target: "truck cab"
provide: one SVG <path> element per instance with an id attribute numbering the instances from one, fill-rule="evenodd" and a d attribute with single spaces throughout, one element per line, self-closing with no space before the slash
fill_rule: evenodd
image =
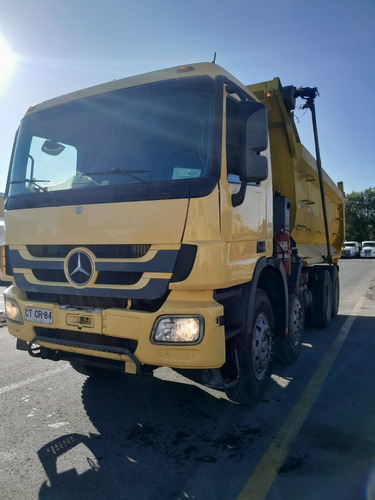
<path id="1" fill-rule="evenodd" d="M 342 257 L 347 258 L 354 258 L 359 257 L 360 251 L 359 243 L 355 241 L 345 241 L 344 243 L 344 247 L 342 253 Z"/>
<path id="2" fill-rule="evenodd" d="M 375 241 L 367 240 L 369 241 L 363 241 L 361 247 L 360 257 L 363 258 L 375 258 Z"/>

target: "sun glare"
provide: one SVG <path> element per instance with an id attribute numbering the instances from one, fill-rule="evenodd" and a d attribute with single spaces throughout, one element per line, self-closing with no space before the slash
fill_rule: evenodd
<path id="1" fill-rule="evenodd" d="M 13 53 L 9 45 L 3 36 L 0 33 L 0 97 L 2 97 L 7 89 L 11 82 L 11 79 L 16 69 L 19 58 L 15 53 Z"/>

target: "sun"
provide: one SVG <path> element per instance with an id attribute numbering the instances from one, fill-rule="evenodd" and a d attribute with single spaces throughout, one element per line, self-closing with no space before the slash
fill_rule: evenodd
<path id="1" fill-rule="evenodd" d="M 12 51 L 8 43 L 4 37 L 0 34 L 0 97 L 3 96 L 11 81 L 11 79 L 15 71 L 20 58 Z"/>

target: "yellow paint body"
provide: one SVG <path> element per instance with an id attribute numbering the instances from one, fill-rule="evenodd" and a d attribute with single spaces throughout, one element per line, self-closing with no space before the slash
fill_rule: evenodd
<path id="1" fill-rule="evenodd" d="M 179 251 L 182 245 L 194 245 L 197 249 L 194 264 L 188 277 L 181 281 L 168 282 L 168 297 L 157 311 L 151 312 L 131 309 L 131 299 L 125 307 L 95 308 L 67 307 L 37 299 L 30 300 L 24 291 L 14 284 L 6 290 L 4 296 L 17 302 L 23 318 L 27 307 L 53 311 L 53 325 L 48 325 L 51 330 L 92 334 L 99 345 L 101 336 L 136 340 L 138 344 L 134 354 L 141 364 L 182 368 L 217 368 L 225 363 L 225 328 L 222 320 L 224 309 L 214 298 L 214 291 L 251 282 L 256 265 L 261 258 L 271 258 L 273 249 L 273 223 L 272 206 L 273 192 L 278 189 L 292 201 L 292 235 L 298 244 L 302 244 L 306 257 L 317 256 L 311 248 L 321 247 L 324 243 L 321 212 L 316 183 L 316 170 L 312 158 L 296 140 L 280 109 L 269 108 L 270 124 L 280 121 L 280 128 L 270 127 L 272 163 L 272 176 L 256 185 L 248 185 L 244 203 L 233 208 L 231 196 L 239 186 L 228 182 L 225 145 L 226 129 L 226 94 L 223 88 L 220 175 L 217 184 L 209 194 L 200 197 L 123 202 L 82 204 L 77 211 L 77 205 L 5 210 L 6 232 L 6 244 L 11 252 L 17 252 L 19 264 L 12 270 L 29 286 L 48 285 L 50 290 L 72 287 L 71 283 L 42 283 L 24 263 L 30 262 L 36 265 L 47 259 L 31 255 L 27 246 L 54 246 L 71 245 L 84 250 L 91 245 L 150 245 L 148 251 L 141 257 L 116 261 L 125 264 L 146 264 L 165 251 Z M 156 319 L 164 315 L 199 315 L 203 318 L 204 330 L 201 341 L 193 345 L 157 345 L 151 342 L 151 335 Z M 29 114 L 64 103 L 118 89 L 175 78 L 189 78 L 186 74 L 176 74 L 176 68 L 109 83 L 43 103 L 31 109 Z M 343 233 L 342 208 L 342 195 L 326 175 L 326 194 L 329 210 L 330 230 L 337 235 L 331 241 L 336 259 Z M 145 271 L 137 283 L 129 285 L 102 285 L 95 282 L 96 273 L 84 287 L 75 286 L 89 295 L 91 290 L 96 293 L 122 289 L 127 293 L 140 291 L 155 279 L 170 280 L 172 272 Z M 89 346 L 71 347 L 50 341 L 39 340 L 39 345 L 58 350 L 123 361 L 126 372 L 135 372 L 133 362 L 124 354 L 95 351 Z M 35 336 L 35 328 L 40 324 L 24 319 L 21 325 L 8 320 L 9 333 L 29 343 Z M 246 88 L 222 69 L 212 64 L 197 65 L 191 75 L 208 75 L 213 78 L 220 75 L 232 81 L 247 93 Z M 97 257 L 88 250 L 96 265 L 105 264 L 111 259 Z M 66 271 L 65 257 L 53 259 Z M 1 257 L 2 274 L 6 274 L 4 251 Z M 259 99 L 262 89 L 257 87 L 255 93 Z M 258 242 L 264 242 L 261 251 Z M 264 152 L 270 159 L 270 151 Z"/>
<path id="2" fill-rule="evenodd" d="M 300 254 L 310 265 L 324 262 L 323 256 L 327 255 L 326 240 L 321 195 L 318 172 L 315 160 L 301 143 L 293 120 L 284 105 L 282 89 L 279 78 L 270 81 L 252 85 L 248 87 L 267 108 L 268 112 L 269 130 L 272 165 L 272 175 L 274 190 L 288 197 L 291 204 L 290 215 L 290 227 L 291 235 L 295 241 Z M 339 261 L 344 240 L 344 196 L 342 184 L 336 186 L 324 170 L 323 181 L 329 233 L 330 249 L 334 264 Z M 268 92 L 271 97 L 265 97 Z"/>
<path id="3" fill-rule="evenodd" d="M 248 282 L 251 277 L 259 257 L 256 251 L 256 240 L 266 235 L 266 219 L 258 201 L 266 196 L 264 187 L 248 187 L 253 192 L 258 221 L 256 225 L 250 215 L 252 211 L 249 201 L 235 209 L 232 217 L 230 203 L 230 190 L 227 182 L 223 180 L 222 198 L 226 196 L 223 213 L 227 242 L 221 236 L 223 229 L 220 225 L 219 187 L 206 197 L 189 200 L 168 200 L 137 202 L 137 207 L 132 203 L 84 206 L 81 215 L 76 215 L 73 207 L 61 207 L 53 210 L 45 208 L 7 212 L 7 236 L 10 249 L 16 249 L 28 259 L 39 260 L 30 255 L 23 241 L 27 238 L 28 245 L 37 245 L 53 241 L 55 245 L 71 244 L 82 247 L 82 240 L 86 245 L 110 242 L 114 244 L 123 242 L 140 244 L 152 241 L 152 245 L 146 256 L 139 258 L 139 262 L 150 261 L 157 251 L 180 248 L 181 239 L 184 244 L 195 243 L 198 247 L 197 256 L 191 273 L 185 281 L 170 284 L 171 292 L 162 307 L 155 313 L 113 308 L 96 312 L 62 310 L 56 303 L 53 307 L 54 328 L 138 340 L 138 347 L 135 354 L 140 363 L 181 368 L 218 368 L 225 362 L 225 349 L 224 326 L 218 324 L 224 308 L 213 299 L 213 290 Z M 151 331 L 157 318 L 166 314 L 200 314 L 204 319 L 205 330 L 202 342 L 193 346 L 184 345 L 172 346 L 155 345 L 150 342 Z M 17 300 L 23 316 L 25 307 L 51 309 L 51 304 L 27 300 L 23 292 L 14 285 L 5 291 L 4 296 Z M 24 321 L 23 325 L 7 322 L 10 334 L 28 342 L 35 338 L 34 323 Z M 93 350 L 53 345 L 50 341 L 48 347 L 84 354 L 93 355 Z M 139 289 L 156 276 L 152 273 L 144 273 L 140 282 L 125 288 Z M 13 270 L 22 273 L 28 282 L 38 284 L 30 268 Z M 95 356 L 124 360 L 121 355 L 95 352 Z M 89 326 L 79 323 L 79 317 L 92 317 Z M 92 287 L 110 289 L 108 285 L 94 285 Z"/>

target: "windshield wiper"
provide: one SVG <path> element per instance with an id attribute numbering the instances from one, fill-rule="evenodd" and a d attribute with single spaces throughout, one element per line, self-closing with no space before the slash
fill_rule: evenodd
<path id="1" fill-rule="evenodd" d="M 132 174 L 137 173 L 149 173 L 152 171 L 150 170 L 140 170 L 142 169 L 137 170 L 115 169 L 111 169 L 111 170 L 82 173 L 80 175 L 87 176 L 104 175 L 108 174 L 113 175 L 120 175 L 129 176 L 141 182 L 142 183 L 146 183 L 146 181 Z M 171 196 L 169 192 L 161 190 L 162 189 L 158 188 L 158 191 L 162 194 L 164 198 L 170 198 Z M 153 184 L 155 183 L 150 183 Z"/>
<path id="2" fill-rule="evenodd" d="M 86 176 L 107 175 L 120 175 L 129 176 L 140 182 L 147 182 L 133 174 L 136 173 L 149 173 L 152 171 L 150 170 L 131 170 L 114 168 L 114 169 L 99 171 L 82 173 L 82 175 Z"/>
<path id="3" fill-rule="evenodd" d="M 38 189 L 42 191 L 50 194 L 54 196 L 54 193 L 48 190 L 39 184 L 37 183 L 44 182 L 51 182 L 48 180 L 28 179 L 23 179 L 25 180 L 11 181 L 10 180 L 10 184 L 23 184 L 28 182 L 33 185 L 37 187 Z"/>

